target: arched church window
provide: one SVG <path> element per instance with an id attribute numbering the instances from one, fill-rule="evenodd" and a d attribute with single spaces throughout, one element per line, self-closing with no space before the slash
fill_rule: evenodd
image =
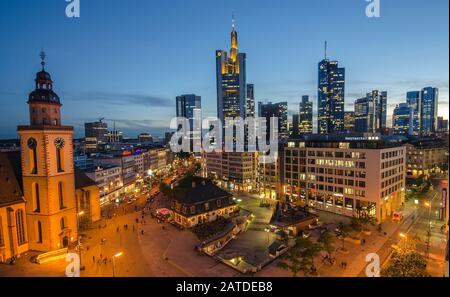
<path id="1" fill-rule="evenodd" d="M 26 241 L 25 230 L 24 223 L 24 219 L 23 210 L 20 209 L 16 211 L 16 223 L 17 233 L 18 245 L 21 245 L 25 243 Z"/>
<path id="2" fill-rule="evenodd" d="M 33 195 L 35 206 L 35 210 L 33 211 L 39 213 L 40 211 L 40 194 L 39 185 L 38 183 L 34 183 L 33 191 Z"/>
<path id="3" fill-rule="evenodd" d="M 30 173 L 33 174 L 37 174 L 37 151 L 36 153 L 37 147 L 37 143 L 36 139 L 32 138 L 29 138 L 27 144 L 27 145 L 29 149 L 30 170 Z"/>
<path id="4" fill-rule="evenodd" d="M 37 224 L 37 232 L 38 238 L 37 242 L 40 243 L 44 242 L 43 241 L 43 238 L 42 225 L 41 221 L 38 221 Z"/>
<path id="5" fill-rule="evenodd" d="M 63 149 L 65 145 L 65 143 L 64 139 L 60 138 L 56 138 L 54 142 L 55 148 L 56 146 L 56 150 L 57 168 L 58 172 L 64 172 L 64 167 L 63 160 L 64 162 L 63 153 Z"/>

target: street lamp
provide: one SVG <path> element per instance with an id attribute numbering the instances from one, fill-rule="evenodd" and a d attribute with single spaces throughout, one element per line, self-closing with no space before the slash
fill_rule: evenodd
<path id="1" fill-rule="evenodd" d="M 83 211 L 81 211 L 77 213 L 77 228 L 78 242 L 77 244 L 78 248 L 79 262 L 80 266 L 80 270 L 84 270 L 84 268 L 82 265 L 81 248 L 81 237 L 82 239 L 80 232 L 80 218 L 85 212 Z"/>
<path id="2" fill-rule="evenodd" d="M 430 243 L 431 237 L 431 201 L 429 202 L 425 202 L 424 204 L 428 209 L 428 225 L 427 238 L 426 255 L 429 260 L 429 256 L 431 241 Z"/>
<path id="3" fill-rule="evenodd" d="M 404 249 L 406 250 L 407 244 L 407 235 L 403 233 L 400 233 L 399 235 L 403 240 L 404 245 Z"/>
<path id="4" fill-rule="evenodd" d="M 269 228 L 265 228 L 265 230 L 264 230 L 267 234 L 267 243 L 268 245 L 270 240 L 269 239 L 269 235 L 270 229 Z"/>
<path id="5" fill-rule="evenodd" d="M 120 252 L 116 254 L 112 257 L 113 269 L 113 277 L 115 277 L 115 259 L 123 255 L 123 252 Z"/>

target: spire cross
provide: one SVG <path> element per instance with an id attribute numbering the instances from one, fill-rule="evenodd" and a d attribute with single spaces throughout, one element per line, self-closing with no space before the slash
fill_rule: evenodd
<path id="1" fill-rule="evenodd" d="M 42 48 L 40 55 L 41 60 L 41 64 L 44 70 L 45 62 L 46 55 L 45 53 L 43 49 Z"/>

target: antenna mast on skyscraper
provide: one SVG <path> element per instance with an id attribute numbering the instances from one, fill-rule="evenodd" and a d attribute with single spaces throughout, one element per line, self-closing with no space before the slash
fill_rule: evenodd
<path id="1" fill-rule="evenodd" d="M 232 28 L 234 32 L 235 29 L 235 22 L 234 11 L 232 14 Z"/>
<path id="2" fill-rule="evenodd" d="M 326 61 L 327 57 L 327 42 L 325 39 L 324 50 L 324 58 Z"/>

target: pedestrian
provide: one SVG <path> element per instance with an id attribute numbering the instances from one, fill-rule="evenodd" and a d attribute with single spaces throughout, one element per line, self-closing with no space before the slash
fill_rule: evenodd
<path id="1" fill-rule="evenodd" d="M 142 228 L 141 233 L 143 236 L 144 234 L 144 230 Z"/>
<path id="2" fill-rule="evenodd" d="M 93 263 L 95 263 L 95 256 L 92 256 Z"/>
<path id="3" fill-rule="evenodd" d="M 119 227 L 118 226 L 116 230 L 117 230 L 118 233 L 119 231 Z"/>

